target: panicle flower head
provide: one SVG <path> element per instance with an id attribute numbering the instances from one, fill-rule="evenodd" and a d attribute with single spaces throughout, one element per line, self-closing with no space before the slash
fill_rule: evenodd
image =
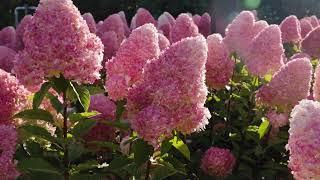
<path id="1" fill-rule="evenodd" d="M 138 129 L 145 126 L 157 128 L 166 136 L 165 129 L 171 130 L 176 129 L 186 134 L 203 129 L 208 122 L 210 115 L 209 111 L 204 106 L 207 94 L 207 88 L 205 85 L 205 65 L 207 57 L 207 47 L 205 39 L 201 36 L 197 36 L 184 39 L 172 45 L 161 53 L 160 57 L 149 62 L 144 69 L 143 77 L 129 93 L 127 104 L 128 116 L 135 130 L 140 133 L 139 135 L 146 138 L 152 145 L 160 139 L 160 132 L 151 138 L 149 135 L 150 131 Z M 159 127 L 147 125 L 154 123 L 151 111 L 160 116 L 155 119 L 161 119 L 161 122 L 166 124 L 158 124 Z"/>
<path id="2" fill-rule="evenodd" d="M 301 32 L 301 37 L 304 38 L 313 28 L 311 24 L 307 19 L 304 18 L 300 20 Z"/>
<path id="3" fill-rule="evenodd" d="M 107 125 L 102 122 L 98 122 L 101 121 L 113 121 L 115 118 L 116 107 L 115 103 L 111 101 L 108 97 L 103 94 L 98 94 L 91 96 L 91 98 L 89 110 L 92 111 L 97 111 L 102 114 L 99 114 L 93 118 L 98 120 L 97 124 L 93 127 L 91 128 L 89 132 L 85 134 L 84 138 L 87 142 L 94 141 L 110 141 L 114 140 L 115 136 L 115 133 L 116 129 Z"/>
<path id="4" fill-rule="evenodd" d="M 12 49 L 15 49 L 16 45 L 16 32 L 14 28 L 15 27 L 9 26 L 4 28 L 0 31 L 0 45 L 2 46 L 6 46 Z"/>
<path id="5" fill-rule="evenodd" d="M 229 52 L 225 44 L 224 44 L 222 36 L 219 34 L 213 34 L 209 36 L 208 36 L 207 40 L 208 46 L 208 56 L 206 66 L 206 79 L 207 85 L 211 88 L 216 89 L 220 89 L 224 87 L 229 81 L 232 75 L 234 66 L 235 64 L 229 57 Z"/>
<path id="6" fill-rule="evenodd" d="M 165 36 L 169 39 L 170 38 L 170 34 L 171 30 L 175 23 L 175 19 L 170 13 L 166 12 L 164 12 L 160 17 L 159 15 L 158 22 L 158 30 L 162 31 Z"/>
<path id="7" fill-rule="evenodd" d="M 271 111 L 268 111 L 267 115 L 266 115 L 270 123 L 273 127 L 274 128 L 279 128 L 284 126 L 288 124 L 288 122 L 289 118 L 287 113 L 278 113 L 278 112 L 274 110 L 269 110 Z"/>
<path id="8" fill-rule="evenodd" d="M 171 30 L 170 35 L 170 39 L 172 43 L 177 42 L 184 38 L 189 37 L 193 37 L 199 35 L 198 27 L 197 26 L 193 21 L 192 19 L 188 14 L 182 13 L 177 17 L 176 21 Z"/>
<path id="9" fill-rule="evenodd" d="M 30 94 L 23 86 L 19 84 L 18 80 L 13 76 L 1 69 L 0 70 L 0 103 L 1 109 L 0 114 L 0 124 L 8 124 L 12 123 L 11 120 L 13 115 L 24 108 L 26 105 L 28 97 Z"/>
<path id="10" fill-rule="evenodd" d="M 317 27 L 307 34 L 307 36 L 303 39 L 301 43 L 301 47 L 302 51 L 308 54 L 313 57 L 320 58 L 320 27 Z"/>
<path id="11" fill-rule="evenodd" d="M 199 24 L 198 23 L 199 33 L 200 33 L 204 36 L 206 37 L 210 35 L 211 33 L 211 17 L 208 13 L 204 13 L 201 17 Z"/>
<path id="12" fill-rule="evenodd" d="M 120 11 L 119 13 L 118 11 L 118 15 L 122 18 L 121 19 L 123 22 L 123 24 L 125 32 L 125 36 L 127 37 L 130 33 L 131 31 L 129 27 L 128 28 L 128 23 L 126 19 L 126 15 L 125 15 L 124 11 Z"/>
<path id="13" fill-rule="evenodd" d="M 295 179 L 299 180 L 314 179 L 320 179 L 320 158 L 319 154 L 320 150 L 320 118 L 319 120 L 320 112 L 320 103 L 315 101 L 309 100 L 301 100 L 297 106 L 295 106 L 291 113 L 290 125 L 289 134 L 289 138 L 288 143 L 286 147 L 290 152 L 289 162 L 288 167 L 290 168 L 293 175 Z"/>
<path id="14" fill-rule="evenodd" d="M 248 49 L 249 44 L 256 34 L 252 31 L 254 24 L 255 18 L 252 12 L 248 11 L 242 11 L 227 27 L 225 31 L 225 38 L 224 40 L 230 51 L 230 52 L 234 52 L 234 51 L 238 53 L 240 57 L 244 57 Z"/>
<path id="15" fill-rule="evenodd" d="M 289 60 L 291 60 L 299 58 L 304 58 L 311 59 L 310 55 L 306 54 L 307 53 L 299 52 L 301 53 L 297 53 L 292 56 L 291 56 Z"/>
<path id="16" fill-rule="evenodd" d="M 0 68 L 8 72 L 12 72 L 11 71 L 13 67 L 14 60 L 16 53 L 15 51 L 5 46 L 0 46 Z"/>
<path id="17" fill-rule="evenodd" d="M 104 62 L 105 62 L 114 56 L 120 45 L 119 41 L 117 37 L 117 34 L 113 31 L 106 31 L 108 32 L 104 32 L 101 38 L 101 40 L 104 45 Z"/>
<path id="18" fill-rule="evenodd" d="M 0 144 L 1 153 L 0 156 L 0 174 L 1 178 L 11 180 L 16 179 L 20 174 L 15 168 L 15 166 L 13 160 L 15 152 L 17 141 L 17 133 L 15 129 L 12 125 L 0 125 L 0 139 L 1 137 Z"/>
<path id="19" fill-rule="evenodd" d="M 27 15 L 23 17 L 23 18 L 18 25 L 16 29 L 16 50 L 22 50 L 24 47 L 23 38 L 26 27 L 31 21 L 32 19 L 32 15 Z"/>
<path id="20" fill-rule="evenodd" d="M 318 18 L 314 15 L 306 18 L 310 21 L 310 22 L 313 28 L 315 28 L 319 26 Z"/>
<path id="21" fill-rule="evenodd" d="M 115 57 L 110 60 L 106 63 L 106 71 L 107 73 L 106 88 L 112 100 L 118 100 L 126 97 L 129 89 L 134 83 L 141 79 L 141 75 L 143 70 L 144 65 L 146 64 L 147 60 L 152 59 L 158 56 L 160 52 L 159 46 L 158 33 L 156 28 L 151 24 L 146 24 L 132 31 L 129 37 L 125 39 L 116 53 Z"/>
<path id="22" fill-rule="evenodd" d="M 315 100 L 320 101 L 320 67 L 319 64 L 315 71 L 313 89 L 313 96 Z"/>
<path id="23" fill-rule="evenodd" d="M 282 40 L 283 43 L 292 42 L 299 42 L 301 39 L 301 28 L 300 23 L 297 17 L 293 15 L 286 17 L 281 23 L 280 25 Z"/>
<path id="24" fill-rule="evenodd" d="M 305 58 L 296 59 L 289 62 L 283 66 L 281 68 L 278 72 L 276 72 L 271 80 L 268 84 L 262 86 L 258 91 L 256 96 L 257 102 L 268 106 L 275 107 L 280 107 L 285 110 L 290 111 L 299 101 L 308 97 L 309 95 L 310 85 L 312 77 L 312 66 L 309 59 Z"/>
<path id="25" fill-rule="evenodd" d="M 112 31 L 116 33 L 119 43 L 120 44 L 125 38 L 125 27 L 122 19 L 120 15 L 118 14 L 113 14 L 109 16 L 104 20 L 102 25 L 97 28 L 97 35 L 101 37 L 105 32 Z"/>
<path id="26" fill-rule="evenodd" d="M 198 14 L 196 14 L 192 16 L 192 18 L 194 22 L 198 27 L 199 25 L 201 20 L 201 16 Z"/>
<path id="27" fill-rule="evenodd" d="M 88 26 L 91 33 L 96 33 L 96 24 L 94 18 L 91 13 L 86 13 L 82 15 L 82 16 L 86 22 Z"/>
<path id="28" fill-rule="evenodd" d="M 213 176 L 225 177 L 231 174 L 234 166 L 235 166 L 236 160 L 235 156 L 231 153 L 229 149 L 225 149 L 216 147 L 210 147 L 205 153 L 201 160 L 201 168 L 204 173 L 208 175 Z"/>
<path id="29" fill-rule="evenodd" d="M 143 8 L 139 8 L 137 11 L 137 12 L 133 18 L 132 17 L 131 25 L 131 29 L 134 29 L 141 26 L 145 24 L 151 23 L 152 24 L 156 27 L 157 27 L 157 22 L 154 18 L 149 11 Z"/>
<path id="30" fill-rule="evenodd" d="M 42 82 L 44 78 L 48 77 L 57 76 L 62 73 L 65 78 L 81 83 L 92 83 L 101 77 L 100 76 L 99 72 L 102 67 L 101 64 L 103 57 L 103 45 L 98 37 L 94 34 L 90 33 L 88 26 L 78 10 L 73 4 L 71 0 L 40 0 L 40 3 L 31 21 L 27 26 L 24 35 L 24 42 L 25 46 L 24 50 L 19 52 L 15 63 L 14 72 L 22 83 L 28 86 L 35 84 L 32 82 Z"/>
<path id="31" fill-rule="evenodd" d="M 282 45 L 280 28 L 276 25 L 270 25 L 270 26 L 261 31 L 252 41 L 249 46 L 249 51 L 246 61 L 245 59 L 245 63 L 248 69 L 251 74 L 259 76 L 263 76 L 269 73 L 273 73 L 277 71 L 283 64 L 283 56 L 284 50 Z"/>
<path id="32" fill-rule="evenodd" d="M 162 35 L 164 34 L 158 33 L 159 45 L 159 47 L 161 51 L 165 49 L 170 46 L 170 41 L 165 37 L 167 36 Z"/>

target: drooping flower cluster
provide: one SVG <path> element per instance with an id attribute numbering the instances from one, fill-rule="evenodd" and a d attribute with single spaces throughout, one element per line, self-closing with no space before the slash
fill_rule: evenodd
<path id="1" fill-rule="evenodd" d="M 24 85 L 29 86 L 39 85 L 45 77 L 58 76 L 61 72 L 67 78 L 82 83 L 92 83 L 100 78 L 99 70 L 102 68 L 101 63 L 103 56 L 103 45 L 98 37 L 90 32 L 88 26 L 78 10 L 73 4 L 71 0 L 41 0 L 39 5 L 31 21 L 26 27 L 23 40 L 24 40 L 25 49 L 17 54 L 14 72 Z"/>
<path id="2" fill-rule="evenodd" d="M 236 162 L 236 159 L 229 149 L 225 149 L 216 147 L 211 147 L 211 148 L 207 150 L 201 160 L 201 168 L 204 173 L 211 176 L 225 177 L 231 174 L 234 166 Z"/>
<path id="3" fill-rule="evenodd" d="M 160 54 L 158 35 L 156 28 L 151 24 L 146 24 L 132 31 L 130 35 L 121 45 L 114 58 L 106 63 L 107 78 L 106 83 L 106 88 L 110 97 L 114 100 L 118 100 L 123 98 L 127 96 L 128 91 L 134 83 L 141 79 L 143 68 L 147 61 L 157 57 Z"/>
<path id="4" fill-rule="evenodd" d="M 0 124 L 12 124 L 12 116 L 26 106 L 28 95 L 31 95 L 30 94 L 18 81 L 15 77 L 1 69 L 0 70 L 0 103 L 1 109 L 0 114 Z"/>
<path id="5" fill-rule="evenodd" d="M 301 39 L 301 30 L 300 23 L 297 17 L 293 15 L 287 17 L 281 22 L 280 26 L 282 38 L 282 42 L 286 43 L 289 42 L 299 42 Z"/>
<path id="6" fill-rule="evenodd" d="M 320 132 L 320 103 L 315 101 L 309 100 L 302 100 L 298 105 L 294 107 L 291 114 L 289 134 L 289 138 L 287 148 L 290 152 L 289 163 L 288 165 L 291 170 L 293 175 L 295 179 L 299 180 L 312 179 L 320 179 L 320 158 L 319 154 L 320 148 L 320 138 L 319 140 Z"/>
<path id="7" fill-rule="evenodd" d="M 289 62 L 280 69 L 273 77 L 271 81 L 267 84 L 262 86 L 257 93 L 256 97 L 258 102 L 271 107 L 281 107 L 281 109 L 290 111 L 299 101 L 308 97 L 309 93 L 310 85 L 312 77 L 312 66 L 309 59 L 305 58 L 296 59 Z"/>
<path id="8" fill-rule="evenodd" d="M 210 116 L 208 109 L 204 107 L 207 93 L 207 89 L 205 85 L 205 65 L 207 57 L 207 47 L 205 39 L 201 36 L 186 38 L 172 45 L 164 51 L 162 53 L 159 58 L 151 61 L 145 66 L 143 76 L 140 82 L 129 92 L 127 106 L 128 116 L 134 130 L 142 137 L 151 144 L 156 147 L 162 139 L 162 137 L 170 136 L 173 129 L 177 129 L 183 133 L 187 134 L 204 128 L 207 123 Z"/>
<path id="9" fill-rule="evenodd" d="M 15 129 L 12 125 L 0 125 L 0 147 L 1 151 L 0 156 L 0 175 L 1 179 L 10 180 L 16 179 L 20 174 L 16 169 L 15 166 L 13 159 L 14 158 L 15 150 L 17 142 L 17 133 Z"/>
<path id="10" fill-rule="evenodd" d="M 215 34 L 208 36 L 207 40 L 208 46 L 208 56 L 206 66 L 206 79 L 207 85 L 211 88 L 216 89 L 220 89 L 224 87 L 229 81 L 232 75 L 234 66 L 235 64 L 229 57 L 229 52 L 225 45 L 223 41 L 223 39 L 220 34 Z"/>
<path id="11" fill-rule="evenodd" d="M 90 130 L 84 137 L 84 138 L 87 142 L 98 141 L 112 141 L 115 137 L 115 131 L 116 129 L 107 125 L 102 122 L 105 121 L 112 121 L 115 119 L 116 107 L 115 103 L 112 102 L 108 97 L 103 94 L 98 94 L 91 96 L 91 98 L 89 110 L 92 111 L 96 111 L 102 114 L 99 114 L 93 118 L 98 120 L 98 121 L 96 125 L 90 129 Z"/>

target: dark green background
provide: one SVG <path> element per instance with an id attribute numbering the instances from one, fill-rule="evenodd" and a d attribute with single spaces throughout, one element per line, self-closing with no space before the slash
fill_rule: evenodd
<path id="1" fill-rule="evenodd" d="M 202 14 L 204 12 L 209 12 L 213 17 L 213 19 L 217 18 L 224 19 L 225 22 L 220 26 L 223 27 L 233 17 L 231 16 L 243 9 L 248 9 L 245 4 L 246 1 L 262 1 L 257 9 L 259 13 L 259 17 L 262 19 L 266 19 L 269 23 L 279 23 L 286 15 L 295 14 L 299 17 L 302 17 L 306 15 L 319 14 L 320 4 L 320 0 L 74 0 L 75 5 L 80 9 L 81 13 L 90 12 L 92 13 L 97 21 L 105 19 L 109 14 L 116 13 L 122 10 L 126 11 L 127 18 L 130 19 L 139 7 L 145 7 L 157 18 L 163 11 L 167 11 L 175 16 L 182 12 L 186 12 Z M 0 28 L 5 26 L 14 25 L 14 11 L 15 7 L 20 6 L 26 3 L 35 6 L 38 4 L 38 0 L 0 0 Z M 213 22 L 213 30 L 216 26 Z"/>

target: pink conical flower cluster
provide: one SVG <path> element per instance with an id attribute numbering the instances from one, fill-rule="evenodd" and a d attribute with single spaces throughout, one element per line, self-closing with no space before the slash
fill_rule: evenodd
<path id="1" fill-rule="evenodd" d="M 301 30 L 300 23 L 297 17 L 293 15 L 287 17 L 281 22 L 280 26 L 282 38 L 282 42 L 284 43 L 291 42 L 299 42 L 301 39 Z"/>
<path id="2" fill-rule="evenodd" d="M 200 33 L 204 36 L 206 37 L 210 35 L 211 33 L 211 16 L 207 13 L 205 13 L 201 16 L 197 14 L 192 17 L 193 20 L 196 25 L 198 26 L 199 32 Z"/>
<path id="3" fill-rule="evenodd" d="M 290 125 L 289 134 L 289 138 L 287 148 L 290 152 L 289 163 L 288 165 L 291 170 L 293 175 L 295 179 L 299 180 L 314 179 L 320 179 L 320 158 L 319 154 L 320 150 L 320 138 L 319 140 L 320 132 L 320 103 L 315 101 L 309 100 L 303 100 L 296 106 L 295 106 L 291 113 Z"/>
<path id="4" fill-rule="evenodd" d="M 0 45 L 3 46 L 7 46 L 8 48 L 15 49 L 16 45 L 16 32 L 14 28 L 15 27 L 9 26 L 4 28 L 0 31 Z"/>
<path id="5" fill-rule="evenodd" d="M 25 48 L 24 47 L 23 38 L 26 27 L 31 21 L 32 20 L 32 16 L 31 15 L 27 15 L 23 17 L 23 18 L 18 25 L 16 29 L 16 38 L 17 44 L 16 46 L 17 50 L 21 50 Z"/>
<path id="6" fill-rule="evenodd" d="M 160 57 L 147 63 L 144 69 L 143 77 L 129 93 L 127 105 L 128 111 L 128 116 L 132 124 L 133 129 L 142 137 L 151 144 L 156 147 L 162 139 L 162 137 L 170 136 L 173 129 L 177 129 L 183 133 L 187 134 L 204 128 L 207 123 L 210 116 L 208 109 L 204 107 L 207 93 L 207 89 L 205 85 L 205 65 L 207 57 L 207 48 L 206 41 L 202 36 L 198 36 L 184 39 L 172 45 L 161 53 Z"/>
<path id="7" fill-rule="evenodd" d="M 169 39 L 170 39 L 170 34 L 171 30 L 174 25 L 176 20 L 175 19 L 170 13 L 166 12 L 164 12 L 160 17 L 159 15 L 158 22 L 158 30 L 162 31 L 163 34 Z"/>
<path id="8" fill-rule="evenodd" d="M 206 66 L 206 82 L 209 87 L 215 89 L 220 89 L 224 87 L 229 81 L 232 75 L 234 66 L 235 64 L 229 57 L 229 52 L 225 45 L 223 41 L 223 39 L 220 34 L 214 34 L 209 36 L 208 36 L 207 40 L 208 46 L 208 56 Z"/>
<path id="9" fill-rule="evenodd" d="M 141 26 L 145 24 L 151 23 L 152 24 L 156 27 L 157 27 L 157 22 L 153 17 L 149 11 L 143 8 L 139 8 L 137 11 L 137 12 L 133 18 L 132 17 L 131 25 L 131 29 L 134 29 Z"/>
<path id="10" fill-rule="evenodd" d="M 151 24 L 146 24 L 132 31 L 130 35 L 121 45 L 114 58 L 107 62 L 106 65 L 107 78 L 106 83 L 106 88 L 110 97 L 114 100 L 119 100 L 127 96 L 128 91 L 134 83 L 141 79 L 143 68 L 147 61 L 157 57 L 160 54 L 158 35 L 156 28 Z"/>
<path id="11" fill-rule="evenodd" d="M 82 16 L 86 22 L 88 26 L 91 33 L 96 33 L 96 24 L 94 18 L 91 13 L 86 13 L 82 15 Z"/>
<path id="12" fill-rule="evenodd" d="M 110 141 L 114 140 L 116 134 L 115 133 L 116 129 L 107 125 L 102 122 L 98 122 L 101 121 L 112 121 L 115 119 L 116 107 L 115 103 L 113 102 L 107 97 L 103 94 L 98 94 L 91 96 L 91 98 L 89 110 L 92 111 L 96 111 L 102 114 L 99 114 L 93 118 L 98 120 L 98 121 L 96 125 L 90 129 L 90 130 L 84 137 L 84 138 L 87 142 L 96 141 Z"/>
<path id="13" fill-rule="evenodd" d="M 36 85 L 40 84 L 46 77 L 58 76 L 61 72 L 66 78 L 82 83 L 92 83 L 101 77 L 100 76 L 99 72 L 102 67 L 101 64 L 103 56 L 103 45 L 98 37 L 94 34 L 90 33 L 89 29 L 85 21 L 81 16 L 80 12 L 73 4 L 71 0 L 41 0 L 39 5 L 31 21 L 27 26 L 24 35 L 24 39 L 25 49 L 17 54 L 14 71 L 18 78 L 24 84 L 28 86 Z"/>
<path id="14" fill-rule="evenodd" d="M 313 92 L 313 96 L 315 100 L 320 101 L 320 66 L 318 66 L 315 71 L 314 77 Z"/>
<path id="15" fill-rule="evenodd" d="M 0 46 L 0 68 L 8 72 L 11 72 L 12 68 L 13 68 L 14 60 L 16 53 L 15 51 L 5 46 Z"/>
<path id="16" fill-rule="evenodd" d="M 299 101 L 308 97 L 309 95 L 310 85 L 312 77 L 312 66 L 309 59 L 303 58 L 301 59 L 296 59 L 289 62 L 280 69 L 273 77 L 271 81 L 267 84 L 262 86 L 258 91 L 256 96 L 257 102 L 268 106 L 275 107 L 279 107 L 284 110 L 290 111 Z"/>
<path id="17" fill-rule="evenodd" d="M 284 51 L 281 40 L 281 31 L 277 25 L 270 25 L 259 33 L 251 42 L 248 48 L 249 52 L 246 58 L 245 63 L 247 66 L 248 70 L 251 74 L 263 77 L 264 75 L 268 74 L 272 74 L 278 70 L 283 64 L 283 55 Z"/>
<path id="18" fill-rule="evenodd" d="M 266 115 L 269 121 L 273 128 L 279 128 L 284 126 L 288 124 L 288 122 L 289 118 L 287 113 L 278 113 L 278 112 L 274 110 L 269 110 L 271 111 L 268 111 L 267 115 Z"/>
<path id="19" fill-rule="evenodd" d="M 302 18 L 304 19 L 300 19 L 301 33 L 301 37 L 304 38 L 313 28 L 310 22 L 311 21 L 306 20 L 308 19 Z"/>
<path id="20" fill-rule="evenodd" d="M 15 77 L 8 73 L 0 69 L 0 104 L 1 108 L 0 115 L 0 124 L 12 124 L 12 116 L 16 113 L 21 110 L 26 106 L 27 102 L 27 96 L 31 94 L 21 85 L 20 85 L 18 81 Z"/>
<path id="21" fill-rule="evenodd" d="M 236 162 L 236 160 L 235 156 L 231 153 L 229 149 L 225 149 L 216 147 L 210 147 L 204 154 L 204 155 L 201 160 L 201 168 L 204 173 L 211 176 L 225 177 L 231 174 Z"/>
<path id="22" fill-rule="evenodd" d="M 308 33 L 301 43 L 301 47 L 302 51 L 308 54 L 313 57 L 320 58 L 320 27 L 318 27 L 312 30 L 312 31 Z"/>
<path id="23" fill-rule="evenodd" d="M 0 158 L 0 175 L 1 179 L 8 180 L 12 180 L 17 178 L 20 174 L 16 169 L 15 166 L 13 159 L 14 158 L 15 150 L 17 142 L 17 133 L 15 129 L 12 125 L 0 125 L 0 147 L 1 151 Z"/>
<path id="24" fill-rule="evenodd" d="M 189 37 L 193 37 L 199 35 L 199 31 L 197 26 L 192 19 L 188 14 L 182 13 L 177 17 L 176 21 L 171 30 L 170 35 L 170 39 L 172 43 L 177 42 L 184 38 Z"/>

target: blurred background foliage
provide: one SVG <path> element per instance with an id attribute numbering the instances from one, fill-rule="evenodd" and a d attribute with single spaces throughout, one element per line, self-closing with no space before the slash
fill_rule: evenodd
<path id="1" fill-rule="evenodd" d="M 139 7 L 143 7 L 147 9 L 156 17 L 165 11 L 169 12 L 176 17 L 179 13 L 186 12 L 201 14 L 207 11 L 213 18 L 213 30 L 222 33 L 225 27 L 233 18 L 239 12 L 244 9 L 251 10 L 257 10 L 259 18 L 267 20 L 270 23 L 278 23 L 285 17 L 291 14 L 296 14 L 299 18 L 314 14 L 319 16 L 320 2 L 319 0 L 226 0 L 150 0 L 74 0 L 75 5 L 80 9 L 81 13 L 90 12 L 94 15 L 96 21 L 103 20 L 109 15 L 124 10 L 129 20 L 131 18 Z M 27 3 L 30 6 L 36 6 L 40 0 L 0 0 L 0 28 L 11 25 L 14 26 L 14 9 L 18 6 L 22 6 Z M 20 12 L 21 17 L 25 12 Z"/>

